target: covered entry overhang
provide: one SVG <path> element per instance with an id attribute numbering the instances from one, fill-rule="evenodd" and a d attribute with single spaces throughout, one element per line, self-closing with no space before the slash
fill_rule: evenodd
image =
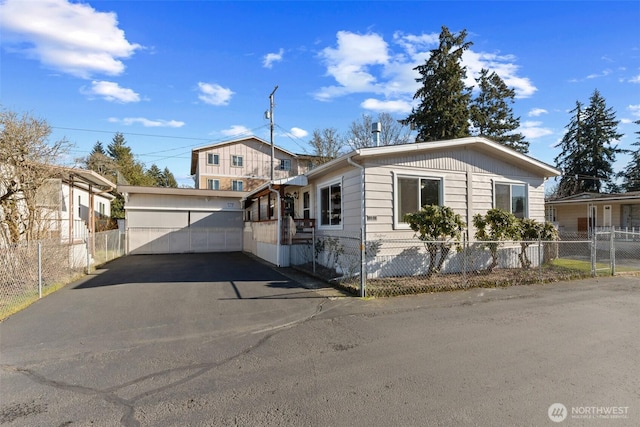
<path id="1" fill-rule="evenodd" d="M 243 197 L 242 203 L 245 214 L 245 223 L 243 239 L 243 249 L 278 266 L 289 266 L 288 250 L 290 242 L 290 236 L 295 233 L 297 225 L 293 219 L 294 205 L 299 197 L 299 188 L 309 185 L 306 175 L 298 175 L 298 176 L 276 180 L 264 184 Z"/>

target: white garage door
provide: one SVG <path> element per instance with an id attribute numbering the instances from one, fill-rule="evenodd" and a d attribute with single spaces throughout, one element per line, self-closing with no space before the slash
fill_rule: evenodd
<path id="1" fill-rule="evenodd" d="M 229 211 L 206 212 L 198 211 L 167 211 L 137 210 L 128 212 L 127 221 L 127 231 L 128 253 L 133 254 L 156 254 L 202 252 L 229 252 L 242 250 L 242 230 L 243 224 L 241 212 Z"/>

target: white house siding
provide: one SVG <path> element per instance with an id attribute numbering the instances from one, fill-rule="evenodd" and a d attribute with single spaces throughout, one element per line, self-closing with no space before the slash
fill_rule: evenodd
<path id="1" fill-rule="evenodd" d="M 493 207 L 493 187 L 495 182 L 515 182 L 527 184 L 528 206 L 528 217 L 544 222 L 544 179 L 518 166 L 500 159 L 488 156 L 481 152 L 469 148 L 458 150 L 446 150 L 410 155 L 367 158 L 365 164 L 367 235 L 367 241 L 382 240 L 382 246 L 377 257 L 368 262 L 369 277 L 416 274 L 416 262 L 424 263 L 427 258 L 422 243 L 414 238 L 414 232 L 405 228 L 396 228 L 394 224 L 395 196 L 395 180 L 398 175 L 434 176 L 443 178 L 443 204 L 450 207 L 469 225 L 471 237 L 474 231 L 471 225 L 473 215 L 485 212 Z M 313 186 L 343 176 L 343 230 L 317 230 L 317 236 L 357 236 L 361 226 L 360 181 L 360 168 L 350 167 L 313 179 Z M 356 250 L 350 247 L 350 241 L 342 239 L 345 251 L 338 263 L 343 274 L 350 274 L 355 265 L 352 259 Z M 455 259 L 457 255 L 452 253 L 443 271 L 456 272 L 460 267 Z M 516 267 L 517 258 L 510 257 L 501 263 L 502 268 Z M 312 216 L 318 218 L 317 206 L 314 201 Z M 408 243 L 404 246 L 391 240 L 404 240 Z M 410 258 L 403 265 L 401 257 L 406 255 Z M 535 266 L 535 253 L 531 254 Z M 428 267 L 420 263 L 422 270 Z M 318 261 L 323 262 L 323 254 Z M 315 188 L 312 197 L 317 195 Z"/>

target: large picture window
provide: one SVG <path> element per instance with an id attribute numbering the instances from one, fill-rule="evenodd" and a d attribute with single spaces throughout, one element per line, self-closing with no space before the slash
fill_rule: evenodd
<path id="1" fill-rule="evenodd" d="M 333 226 L 342 226 L 342 190 L 340 181 L 319 188 L 320 222 L 320 226 L 324 226 L 328 227 Z"/>
<path id="2" fill-rule="evenodd" d="M 523 218 L 527 217 L 528 211 L 526 184 L 502 183 L 496 183 L 494 186 L 494 207 L 513 213 L 518 218 Z"/>
<path id="3" fill-rule="evenodd" d="M 403 219 L 406 214 L 417 212 L 425 205 L 442 205 L 442 178 L 436 178 L 401 176 L 397 180 L 397 199 L 398 223 L 404 223 Z"/>

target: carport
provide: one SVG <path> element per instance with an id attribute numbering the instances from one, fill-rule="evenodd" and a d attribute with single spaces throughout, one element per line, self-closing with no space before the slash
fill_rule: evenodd
<path id="1" fill-rule="evenodd" d="M 242 250 L 242 233 L 243 223 L 240 199 L 242 193 L 230 191 L 172 188 L 128 186 L 120 185 L 117 190 L 125 197 L 125 224 L 127 239 L 127 254 L 158 254 L 212 252 L 233 252 Z"/>

